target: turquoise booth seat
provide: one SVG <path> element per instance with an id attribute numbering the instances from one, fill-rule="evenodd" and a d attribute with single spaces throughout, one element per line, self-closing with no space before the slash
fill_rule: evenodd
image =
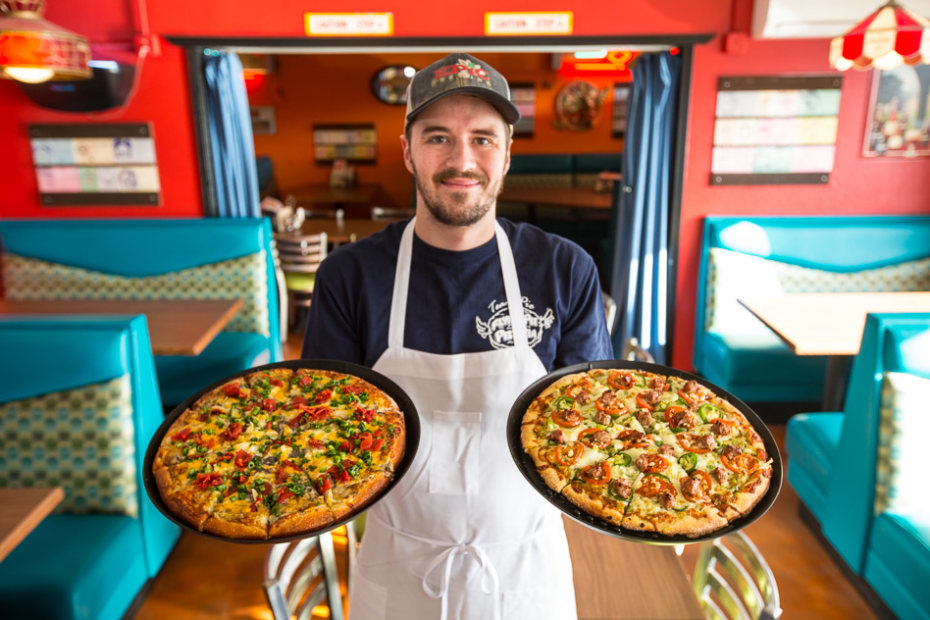
<path id="1" fill-rule="evenodd" d="M 203 387 L 227 375 L 261 364 L 282 360 L 278 295 L 272 251 L 272 230 L 268 218 L 207 218 L 199 219 L 45 220 L 0 220 L 0 242 L 2 249 L 4 296 L 11 299 L 84 298 L 241 298 L 243 306 L 219 335 L 197 356 L 156 356 L 155 361 L 163 405 L 175 406 Z"/>
<path id="2" fill-rule="evenodd" d="M 930 290 L 930 216 L 767 216 L 763 217 L 709 216 L 705 219 L 700 249 L 693 362 L 697 373 L 748 402 L 812 402 L 822 400 L 827 358 L 795 355 L 773 332 L 736 301 L 739 297 L 768 296 L 791 293 Z"/>
<path id="3" fill-rule="evenodd" d="M 0 486 L 63 486 L 66 499 L 0 563 L 0 618 L 86 619 L 101 620 L 121 618 L 151 578 L 157 574 L 179 537 L 179 528 L 163 516 L 148 499 L 142 480 L 143 461 L 148 442 L 164 419 L 145 317 L 27 318 L 0 317 L 0 457 Z"/>
<path id="4" fill-rule="evenodd" d="M 930 428 L 927 405 L 930 400 L 930 313 L 868 315 L 859 352 L 854 359 L 843 412 L 799 414 L 789 420 L 786 433 L 787 479 L 842 562 L 900 618 L 930 620 L 930 507 L 922 464 L 926 461 L 924 445 L 910 442 L 912 437 L 923 443 Z M 918 478 L 912 477 L 916 463 Z"/>

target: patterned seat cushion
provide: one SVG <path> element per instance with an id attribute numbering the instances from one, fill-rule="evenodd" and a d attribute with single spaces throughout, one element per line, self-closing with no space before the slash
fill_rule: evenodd
<path id="1" fill-rule="evenodd" d="M 874 511 L 876 515 L 886 512 L 912 517 L 926 524 L 930 524 L 930 500 L 927 496 L 925 466 L 926 456 L 926 438 L 930 436 L 930 418 L 927 405 L 930 401 L 930 379 L 903 372 L 886 372 L 883 380 L 879 424 L 878 457 L 876 467 L 876 487 Z"/>
<path id="2" fill-rule="evenodd" d="M 121 514 L 134 517 L 138 515 L 136 461 L 130 376 L 125 375 L 111 380 L 78 388 L 0 404 L 0 487 L 61 485 L 65 490 L 65 498 L 56 512 L 77 513 L 99 512 Z"/>

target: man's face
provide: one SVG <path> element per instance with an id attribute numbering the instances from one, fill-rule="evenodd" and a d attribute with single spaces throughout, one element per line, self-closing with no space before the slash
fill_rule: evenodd
<path id="1" fill-rule="evenodd" d="M 436 102 L 418 115 L 410 128 L 410 138 L 401 137 L 404 153 L 405 164 L 414 177 L 418 193 L 418 207 L 421 203 L 438 222 L 449 226 L 469 226 L 481 220 L 491 209 L 501 191 L 504 177 L 510 165 L 510 133 L 505 121 L 491 105 L 479 98 L 466 95 L 451 95 Z"/>

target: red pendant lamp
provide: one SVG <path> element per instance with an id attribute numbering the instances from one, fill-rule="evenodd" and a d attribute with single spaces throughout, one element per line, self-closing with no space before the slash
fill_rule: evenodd
<path id="1" fill-rule="evenodd" d="M 91 57 L 90 48 L 86 38 L 58 26 L 42 18 L 45 4 L 42 0 L 0 0 L 0 78 L 7 78 L 29 83 L 36 83 L 52 80 L 70 80 L 91 78 L 91 70 L 88 64 Z"/>
<path id="2" fill-rule="evenodd" d="M 913 65 L 930 62 L 930 21 L 912 12 L 894 0 L 890 0 L 846 33 L 831 40 L 830 63 L 836 70 L 844 71 L 850 68 L 863 69 L 875 68 L 883 70 L 892 69 L 904 63 Z"/>

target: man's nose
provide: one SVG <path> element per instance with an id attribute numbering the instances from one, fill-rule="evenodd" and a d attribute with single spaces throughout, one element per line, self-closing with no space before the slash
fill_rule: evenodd
<path id="1" fill-rule="evenodd" d="M 451 168 L 460 171 L 468 171 L 476 168 L 476 159 L 471 144 L 466 140 L 458 140 L 452 143 L 447 164 Z"/>

